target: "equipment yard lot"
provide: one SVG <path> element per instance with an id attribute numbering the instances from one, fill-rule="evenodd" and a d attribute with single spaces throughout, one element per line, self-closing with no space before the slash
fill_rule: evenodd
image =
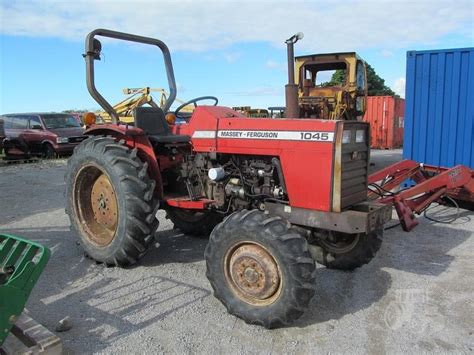
<path id="1" fill-rule="evenodd" d="M 274 330 L 249 325 L 228 314 L 220 302 L 211 295 L 211 288 L 206 278 L 203 257 L 206 239 L 183 236 L 172 229 L 172 224 L 162 217 L 156 238 L 159 248 L 154 248 L 134 267 L 128 269 L 108 268 L 84 257 L 82 248 L 76 244 L 77 239 L 69 230 L 69 221 L 64 212 L 64 187 L 65 159 L 34 164 L 0 166 L 0 232 L 15 234 L 44 244 L 52 249 L 52 257 L 27 304 L 31 316 L 52 330 L 60 319 L 70 316 L 73 326 L 70 331 L 58 334 L 63 340 L 64 349 L 69 352 L 148 353 L 152 352 L 179 353 L 366 353 L 435 351 L 440 352 L 470 352 L 474 348 L 472 296 L 474 292 L 474 267 L 472 261 L 474 250 L 474 212 L 462 210 L 459 219 L 451 224 L 438 224 L 421 217 L 420 224 L 410 233 L 405 233 L 399 227 L 385 231 L 382 248 L 372 262 L 353 272 L 326 270 L 317 273 L 317 292 L 307 313 L 292 326 Z M 379 169 L 400 159 L 401 151 L 372 151 L 374 168 Z M 450 208 L 447 214 L 456 215 L 456 209 Z"/>

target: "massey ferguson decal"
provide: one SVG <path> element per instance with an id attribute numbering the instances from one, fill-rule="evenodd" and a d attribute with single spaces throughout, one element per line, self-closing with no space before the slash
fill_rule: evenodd
<path id="1" fill-rule="evenodd" d="M 334 132 L 304 131 L 267 131 L 257 130 L 253 131 L 241 130 L 219 130 L 217 136 L 221 138 L 255 139 L 277 140 L 308 141 L 313 141 L 332 142 L 334 138 Z"/>
<path id="2" fill-rule="evenodd" d="M 334 142 L 334 132 L 308 131 L 277 131 L 249 130 L 220 130 L 216 132 L 218 138 L 235 139 L 251 139 L 274 140 L 308 141 L 329 142 Z M 208 131 L 195 131 L 192 138 L 212 138 Z"/>

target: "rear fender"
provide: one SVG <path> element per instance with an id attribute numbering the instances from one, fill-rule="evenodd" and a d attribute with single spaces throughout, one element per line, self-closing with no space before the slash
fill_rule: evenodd
<path id="1" fill-rule="evenodd" d="M 100 136 L 98 135 L 113 136 L 118 141 L 122 139 L 129 148 L 137 148 L 139 158 L 148 164 L 148 174 L 156 183 L 154 194 L 156 198 L 161 200 L 163 197 L 163 189 L 161 173 L 153 147 L 148 138 L 144 133 L 143 130 L 135 127 L 131 127 L 127 125 L 115 125 L 112 124 L 108 125 L 93 126 L 84 132 L 87 135 Z"/>

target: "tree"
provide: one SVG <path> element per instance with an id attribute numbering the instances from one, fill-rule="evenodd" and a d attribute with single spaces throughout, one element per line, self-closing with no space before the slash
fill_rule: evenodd
<path id="1" fill-rule="evenodd" d="M 328 82 L 323 83 L 320 85 L 324 87 L 333 86 L 341 86 L 345 81 L 345 76 L 346 72 L 345 69 L 337 69 L 333 74 L 330 81 Z"/>
<path id="2" fill-rule="evenodd" d="M 84 113 L 88 112 L 88 110 L 80 109 L 69 109 L 67 110 L 63 110 L 62 113 L 70 114 L 71 113 Z"/>
<path id="3" fill-rule="evenodd" d="M 396 94 L 389 87 L 385 85 L 385 80 L 378 76 L 373 68 L 367 63 L 366 64 L 367 68 L 368 96 L 383 96 L 385 95 L 392 96 Z"/>
<path id="4" fill-rule="evenodd" d="M 385 81 L 381 77 L 377 75 L 374 69 L 366 62 L 367 70 L 368 94 L 370 96 L 383 96 L 387 95 L 390 96 L 396 95 L 389 87 L 385 85 Z M 332 76 L 330 81 L 322 84 L 322 86 L 335 86 L 343 84 L 345 80 L 345 70 L 340 69 L 336 70 Z"/>

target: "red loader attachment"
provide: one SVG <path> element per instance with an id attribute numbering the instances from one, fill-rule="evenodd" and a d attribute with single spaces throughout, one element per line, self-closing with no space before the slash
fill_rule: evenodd
<path id="1" fill-rule="evenodd" d="M 459 165 L 449 169 L 421 164 L 410 160 L 403 160 L 369 176 L 368 182 L 369 186 L 368 198 L 384 204 L 390 204 L 395 207 L 402 227 L 404 231 L 411 231 L 419 222 L 415 219 L 415 214 L 420 214 L 433 202 L 445 203 L 441 199 L 446 196 L 470 203 L 474 202 L 474 172 L 465 166 Z M 399 190 L 400 185 L 407 181 L 416 185 Z"/>

